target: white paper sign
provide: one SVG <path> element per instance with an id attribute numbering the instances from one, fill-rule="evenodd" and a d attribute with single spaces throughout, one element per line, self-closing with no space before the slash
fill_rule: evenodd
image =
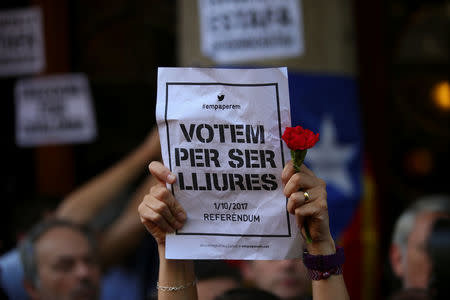
<path id="1" fill-rule="evenodd" d="M 0 76 L 12 76 L 37 73 L 43 70 L 45 66 L 45 61 L 44 42 L 41 10 L 35 6 L 30 8 L 4 11 L 0 11 Z"/>
<path id="2" fill-rule="evenodd" d="M 281 173 L 285 164 L 290 158 L 288 149 L 280 138 L 286 126 L 290 126 L 290 111 L 287 72 L 287 68 L 249 69 L 167 68 L 159 68 L 156 114 L 164 163 L 177 177 L 177 181 L 171 188 L 174 195 L 187 212 L 188 218 L 184 228 L 166 237 L 166 257 L 181 259 L 282 259 L 299 257 L 301 253 L 301 240 L 295 221 L 286 211 L 287 200 L 282 191 Z"/>
<path id="3" fill-rule="evenodd" d="M 87 78 L 81 74 L 68 74 L 19 80 L 15 89 L 16 113 L 16 140 L 18 145 L 23 146 L 27 146 L 89 142 L 93 140 L 96 136 L 96 125 L 90 90 Z"/>
<path id="4" fill-rule="evenodd" d="M 229 63 L 273 57 L 277 58 L 297 56 L 301 55 L 304 51 L 303 30 L 302 19 L 299 0 L 285 0 L 281 1 L 263 0 L 198 0 L 201 31 L 201 48 L 204 55 L 209 57 L 219 63 Z"/>

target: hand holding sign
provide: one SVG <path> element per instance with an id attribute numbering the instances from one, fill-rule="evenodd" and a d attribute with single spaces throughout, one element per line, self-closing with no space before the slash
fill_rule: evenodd
<path id="1" fill-rule="evenodd" d="M 173 184 L 176 180 L 175 176 L 162 164 L 154 160 L 149 166 L 149 170 L 154 177 L 158 179 L 158 183 L 151 188 L 150 193 L 145 196 L 138 209 L 141 221 L 150 233 L 152 234 L 159 246 L 163 246 L 165 242 L 165 236 L 167 232 L 172 233 L 177 229 L 181 229 L 186 219 L 186 214 L 180 204 L 175 199 L 170 191 L 166 187 L 166 183 Z"/>

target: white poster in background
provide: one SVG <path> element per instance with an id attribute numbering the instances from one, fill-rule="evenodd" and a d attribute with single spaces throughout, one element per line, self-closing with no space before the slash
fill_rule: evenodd
<path id="1" fill-rule="evenodd" d="M 204 55 L 219 63 L 229 63 L 268 58 L 278 58 L 298 56 L 302 55 L 304 51 L 303 25 L 300 0 L 285 0 L 281 1 L 265 0 L 198 0 L 200 21 L 201 43 L 201 48 Z"/>
<path id="2" fill-rule="evenodd" d="M 42 71 L 45 67 L 45 57 L 42 14 L 40 8 L 36 7 L 12 10 L 0 11 L 0 76 L 14 76 L 38 73 Z"/>
<path id="3" fill-rule="evenodd" d="M 156 114 L 164 163 L 177 177 L 177 182 L 170 187 L 175 197 L 188 213 L 185 227 L 166 237 L 166 257 L 172 259 L 282 259 L 299 257 L 301 253 L 301 242 L 295 221 L 286 211 L 287 200 L 282 191 L 281 173 L 285 164 L 290 158 L 289 151 L 280 138 L 286 126 L 290 126 L 290 111 L 287 68 L 246 69 L 171 68 L 159 68 Z"/>
<path id="4" fill-rule="evenodd" d="M 82 74 L 67 74 L 18 80 L 15 89 L 16 119 L 16 141 L 19 146 L 30 146 L 90 142 L 96 137 L 96 124 L 94 111 L 88 81 L 86 77 Z"/>

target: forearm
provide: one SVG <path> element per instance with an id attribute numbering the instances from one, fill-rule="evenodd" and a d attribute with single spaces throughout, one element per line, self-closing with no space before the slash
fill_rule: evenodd
<path id="1" fill-rule="evenodd" d="M 194 265 L 192 260 L 169 260 L 165 258 L 165 247 L 161 244 L 158 248 L 160 261 L 159 266 L 159 278 L 158 282 L 159 286 L 168 287 L 187 287 L 176 291 L 167 291 L 159 289 L 158 292 L 158 300 L 197 300 L 197 291 L 196 287 L 193 283 L 195 280 Z"/>
<path id="2" fill-rule="evenodd" d="M 346 300 L 350 299 L 345 285 L 344 279 L 342 275 L 332 275 L 328 279 L 318 280 L 313 280 L 312 284 L 313 298 L 315 300 Z"/>
<path id="3" fill-rule="evenodd" d="M 138 209 L 139 214 L 141 221 L 154 238 L 158 245 L 159 261 L 158 299 L 163 300 L 197 300 L 197 291 L 195 281 L 194 265 L 192 260 L 168 260 L 165 256 L 165 248 L 166 234 L 182 227 L 186 219 L 186 213 L 167 188 L 167 184 L 175 184 L 176 178 L 165 166 L 158 162 L 152 162 L 149 166 L 150 173 L 157 179 L 157 183 L 150 190 L 149 194 L 145 195 Z"/>
<path id="4" fill-rule="evenodd" d="M 125 158 L 109 169 L 94 178 L 70 194 L 65 198 L 57 209 L 56 214 L 59 217 L 69 219 L 80 224 L 84 224 L 90 221 L 94 215 L 122 191 L 122 189 L 136 179 L 139 175 L 144 173 L 149 162 L 155 155 L 159 155 L 159 150 L 150 151 L 144 143 L 137 149 L 132 152 Z"/>
<path id="5" fill-rule="evenodd" d="M 312 284 L 313 300 L 348 300 L 349 296 L 346 288 L 344 280 L 343 275 L 332 275 L 326 279 L 318 280 L 312 280 Z M 333 240 L 331 236 L 322 242 L 316 243 L 307 244 L 307 249 L 310 254 L 315 255 L 328 255 L 336 253 L 336 248 Z"/>
<path id="6" fill-rule="evenodd" d="M 148 191 L 155 180 L 150 175 L 139 187 L 133 195 L 124 211 L 114 223 L 103 233 L 99 242 L 99 254 L 102 266 L 107 267 L 119 261 L 137 247 L 145 234 L 145 230 L 140 221 L 137 211 L 141 200 Z"/>

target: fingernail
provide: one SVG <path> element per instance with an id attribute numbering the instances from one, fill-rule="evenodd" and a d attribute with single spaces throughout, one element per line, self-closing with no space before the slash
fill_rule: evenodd
<path id="1" fill-rule="evenodd" d="M 174 175 L 170 173 L 167 177 L 167 180 L 169 183 L 174 181 L 176 179 L 175 175 Z"/>
<path id="2" fill-rule="evenodd" d="M 177 215 L 177 219 L 181 221 L 184 221 L 186 218 L 186 214 L 183 212 L 179 212 Z"/>
<path id="3" fill-rule="evenodd" d="M 183 226 L 183 224 L 177 221 L 176 220 L 175 224 L 174 224 L 176 229 L 181 229 Z"/>

